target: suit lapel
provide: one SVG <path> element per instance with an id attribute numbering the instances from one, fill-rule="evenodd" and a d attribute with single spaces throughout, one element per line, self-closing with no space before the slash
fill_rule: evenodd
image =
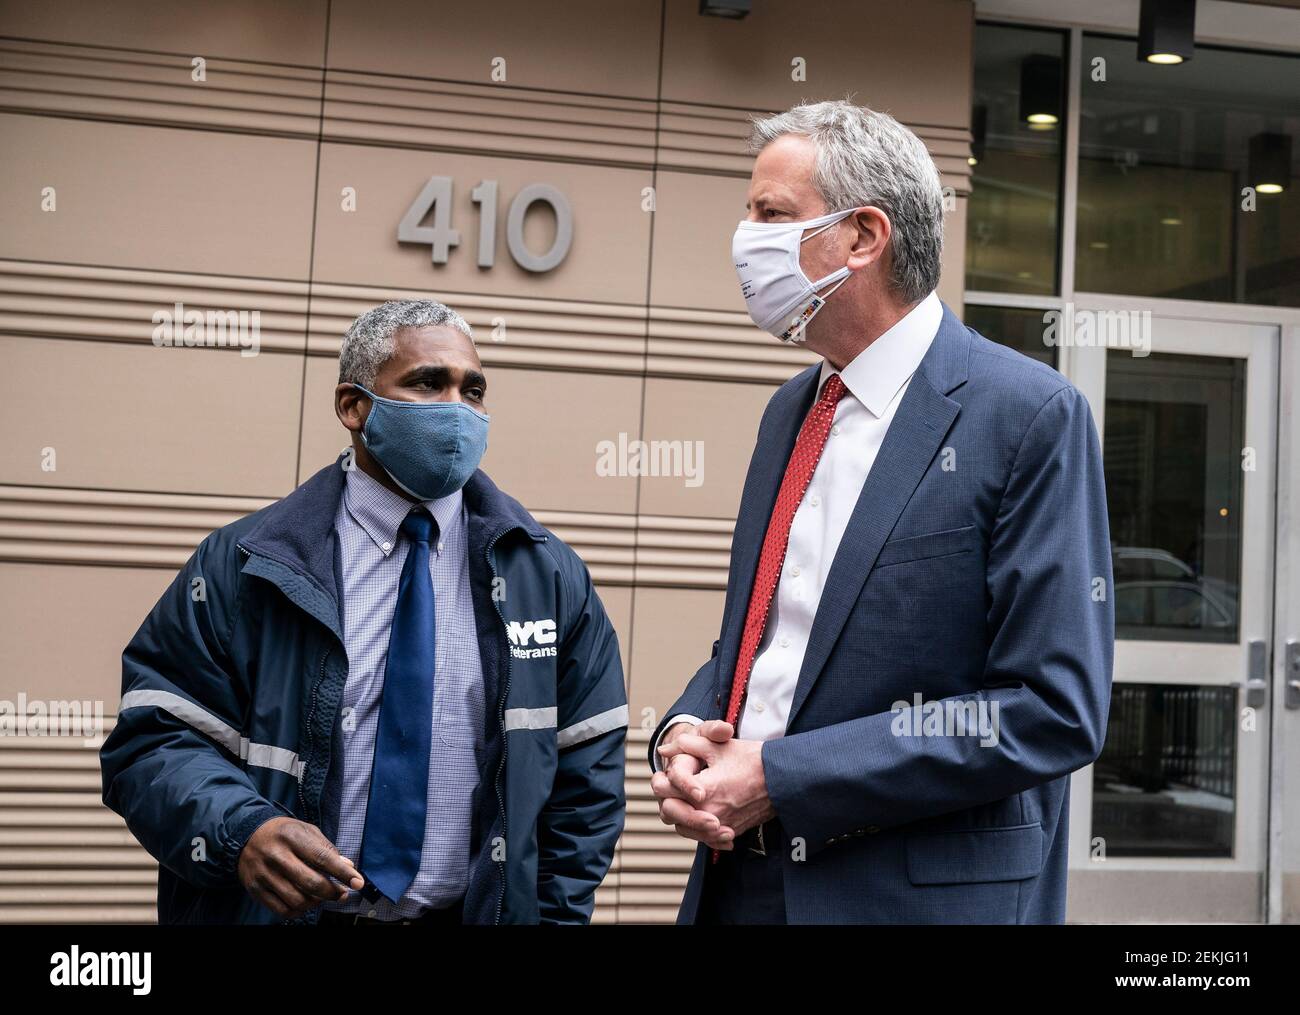
<path id="1" fill-rule="evenodd" d="M 961 407 L 946 394 L 966 379 L 970 335 L 946 306 L 939 330 L 902 399 L 862 489 L 827 576 L 798 679 L 787 727 L 792 728 L 799 712 L 826 663 L 882 547 L 938 451 Z"/>

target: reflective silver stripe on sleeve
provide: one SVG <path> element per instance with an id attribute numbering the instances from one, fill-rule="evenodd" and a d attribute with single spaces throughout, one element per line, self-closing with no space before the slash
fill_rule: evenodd
<path id="1" fill-rule="evenodd" d="M 558 711 L 556 707 L 530 709 L 526 708 L 507 709 L 504 714 L 505 728 L 507 732 L 520 729 L 533 730 L 551 729 L 556 727 Z"/>
<path id="2" fill-rule="evenodd" d="M 626 704 L 598 714 L 560 730 L 557 735 L 558 748 L 563 749 L 599 736 L 619 728 L 626 727 L 629 721 L 629 710 Z"/>
<path id="3" fill-rule="evenodd" d="M 280 747 L 244 741 L 247 750 L 246 759 L 249 765 L 273 769 L 287 773 L 301 780 L 305 763 L 300 761 L 296 753 Z"/>
<path id="4" fill-rule="evenodd" d="M 188 699 L 170 692 L 151 690 L 129 691 L 121 700 L 119 712 L 132 708 L 158 707 L 210 737 L 234 755 L 250 765 L 282 771 L 301 779 L 304 766 L 296 754 L 284 748 L 251 742 L 241 736 L 237 730 Z"/>

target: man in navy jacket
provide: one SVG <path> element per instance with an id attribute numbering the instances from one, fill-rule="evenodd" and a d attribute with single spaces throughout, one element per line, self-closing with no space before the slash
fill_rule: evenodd
<path id="1" fill-rule="evenodd" d="M 123 695 L 117 725 L 102 748 L 104 797 L 159 864 L 159 918 L 164 923 L 376 922 L 587 923 L 623 825 L 626 698 L 616 636 L 581 560 L 476 468 L 486 437 L 486 380 L 465 320 L 439 303 L 388 303 L 357 318 L 344 341 L 334 405 L 353 446 L 283 499 L 206 537 L 123 652 Z M 416 779 L 381 779 L 381 758 L 391 771 L 418 771 Z M 389 708 L 424 695 L 421 709 Z M 383 867 L 385 892 L 370 880 Z"/>
<path id="2" fill-rule="evenodd" d="M 1028 923 L 1064 920 L 1070 773 L 1096 760 L 1104 740 L 1110 695 L 1114 626 L 1108 521 L 1098 436 L 1086 401 L 1059 373 L 968 330 L 936 297 L 944 206 L 938 174 L 921 140 L 889 116 L 831 101 L 755 122 L 747 220 L 737 230 L 732 250 L 751 317 L 779 339 L 801 341 L 824 358 L 777 390 L 762 418 L 736 521 L 720 638 L 656 732 L 650 756 L 662 820 L 700 844 L 678 919 L 684 923 Z"/>

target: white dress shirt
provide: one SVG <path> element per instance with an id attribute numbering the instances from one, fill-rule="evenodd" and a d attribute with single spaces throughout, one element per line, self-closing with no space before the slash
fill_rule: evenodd
<path id="1" fill-rule="evenodd" d="M 784 736 L 802 663 L 825 582 L 850 517 L 908 384 L 934 339 L 942 317 L 942 304 L 933 292 L 860 353 L 840 373 L 847 390 L 839 402 L 827 441 L 803 498 L 793 517 L 787 551 L 761 643 L 751 673 L 736 736 L 749 740 L 769 740 Z M 835 369 L 823 360 L 818 393 Z M 701 722 L 696 716 L 678 715 L 665 725 L 665 731 L 677 722 Z M 722 682 L 724 700 L 733 674 L 724 674 Z"/>

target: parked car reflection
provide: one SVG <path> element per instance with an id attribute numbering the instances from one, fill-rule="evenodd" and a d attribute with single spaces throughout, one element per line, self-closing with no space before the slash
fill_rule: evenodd
<path id="1" fill-rule="evenodd" d="M 1185 638 L 1194 631 L 1205 640 L 1232 640 L 1236 628 L 1237 608 L 1237 590 L 1223 581 L 1199 577 L 1189 564 L 1164 549 L 1146 547 L 1114 547 L 1112 551 L 1117 635 L 1121 637 L 1157 639 Z"/>

